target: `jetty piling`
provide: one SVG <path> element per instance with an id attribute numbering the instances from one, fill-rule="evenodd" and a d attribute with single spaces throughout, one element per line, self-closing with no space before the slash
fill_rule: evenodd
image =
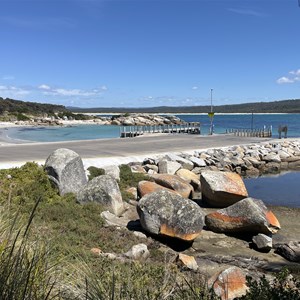
<path id="1" fill-rule="evenodd" d="M 272 137 L 272 126 L 266 127 L 268 126 L 263 126 L 263 128 L 259 129 L 245 129 L 241 128 L 237 129 L 226 129 L 226 133 L 229 134 L 233 134 L 234 136 L 245 137 L 261 137 L 263 138 L 268 137 Z"/>
<path id="2" fill-rule="evenodd" d="M 173 125 L 175 124 L 169 125 L 170 124 L 164 125 L 142 126 L 120 126 L 120 137 L 123 138 L 140 136 L 146 133 L 150 134 L 157 133 L 180 134 L 178 133 L 191 134 L 201 134 L 201 130 L 200 123 L 198 122 L 190 122 L 192 123 L 177 124 Z"/>

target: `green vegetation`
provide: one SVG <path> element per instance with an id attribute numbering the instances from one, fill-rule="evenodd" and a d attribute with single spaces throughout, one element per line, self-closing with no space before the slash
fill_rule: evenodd
<path id="1" fill-rule="evenodd" d="M 69 119 L 80 120 L 88 120 L 93 117 L 83 114 L 75 114 L 70 111 L 64 106 L 60 105 L 44 104 L 32 102 L 26 102 L 18 100 L 9 99 L 9 98 L 4 99 L 0 97 L 0 119 L 3 121 L 27 121 L 34 117 L 45 117 L 43 116 L 53 117 L 57 119 L 60 118 L 62 119 L 66 117 Z"/>
<path id="2" fill-rule="evenodd" d="M 90 174 L 89 173 L 88 179 L 89 181 L 96 177 L 100 176 L 105 174 L 105 170 L 101 168 L 93 167 L 95 166 L 91 166 L 86 170 L 88 170 Z"/>
<path id="3" fill-rule="evenodd" d="M 28 299 L 32 300 L 49 299 L 71 300 L 124 299 L 173 299 L 202 299 L 211 300 L 218 299 L 207 287 L 204 279 L 200 274 L 182 270 L 173 263 L 177 254 L 172 251 L 160 250 L 161 246 L 158 241 L 147 239 L 147 245 L 151 255 L 148 262 L 111 259 L 91 253 L 91 248 L 97 248 L 104 252 L 120 254 L 127 252 L 132 246 L 140 242 L 138 238 L 128 230 L 118 230 L 105 226 L 100 215 L 102 209 L 99 204 L 93 203 L 82 205 L 78 204 L 73 194 L 59 196 L 56 189 L 51 184 L 42 167 L 34 163 L 28 163 L 21 167 L 0 171 L 0 269 L 0 299 L 11 300 Z M 263 278 L 258 282 L 249 280 L 250 288 L 249 293 L 243 299 L 247 300 L 268 299 L 299 299 L 299 292 L 294 287 L 299 288 L 299 282 L 293 279 L 289 289 L 287 285 L 288 272 L 279 274 L 273 286 Z M 144 174 L 132 173 L 128 166 L 122 166 L 120 185 L 122 189 L 135 184 L 145 178 Z"/>
<path id="4" fill-rule="evenodd" d="M 247 281 L 249 288 L 249 292 L 244 296 L 237 299 L 244 300 L 251 300 L 255 299 L 264 300 L 280 300 L 284 299 L 291 300 L 300 300 L 300 281 L 290 276 L 288 269 L 282 269 L 279 273 L 275 274 L 275 278 L 272 284 L 267 280 L 265 276 L 256 281 L 249 277 L 248 276 Z"/>
<path id="5" fill-rule="evenodd" d="M 45 114 L 54 115 L 55 113 L 68 111 L 67 110 L 64 106 L 60 105 L 44 104 L 33 102 L 26 102 L 18 100 L 9 99 L 9 98 L 4 99 L 0 97 L 0 114 L 3 114 L 4 112 L 13 113 L 18 113 L 36 115 Z"/>
<path id="6" fill-rule="evenodd" d="M 268 102 L 261 102 L 238 104 L 226 105 L 214 106 L 214 111 L 218 113 L 285 113 L 300 113 L 300 99 L 295 99 L 291 100 L 287 100 Z M 105 113 L 161 113 L 159 114 L 168 113 L 206 113 L 210 111 L 210 105 L 204 106 L 180 106 L 176 107 L 172 106 L 165 106 L 145 108 L 117 108 L 113 107 L 109 108 L 75 108 L 73 107 L 69 109 L 75 112 L 87 112 L 94 113 L 92 112 Z"/>
<path id="7" fill-rule="evenodd" d="M 73 118 L 71 119 L 78 120 L 88 120 L 92 118 L 88 115 L 80 114 L 82 113 L 75 114 L 70 111 L 65 111 L 60 113 L 59 114 L 58 112 L 57 117 L 61 118 L 68 117 L 68 119 Z"/>
<path id="8" fill-rule="evenodd" d="M 133 173 L 128 165 L 121 165 L 120 168 L 120 180 L 119 185 L 123 200 L 126 201 L 133 198 L 132 194 L 127 192 L 126 190 L 131 187 L 137 187 L 138 183 L 143 180 L 150 180 L 149 176 L 146 174 L 137 173 Z"/>

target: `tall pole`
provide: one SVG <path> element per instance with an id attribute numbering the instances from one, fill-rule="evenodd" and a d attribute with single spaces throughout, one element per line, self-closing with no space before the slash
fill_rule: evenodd
<path id="1" fill-rule="evenodd" d="M 210 117 L 210 135 L 213 135 L 213 115 L 214 117 L 213 110 L 212 99 L 213 89 L 211 89 L 211 104 L 210 115 L 209 113 Z"/>
<path id="2" fill-rule="evenodd" d="M 211 112 L 213 112 L 212 103 L 212 97 L 213 89 L 211 89 Z"/>

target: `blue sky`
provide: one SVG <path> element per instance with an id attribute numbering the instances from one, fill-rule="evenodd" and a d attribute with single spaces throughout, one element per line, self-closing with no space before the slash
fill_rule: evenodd
<path id="1" fill-rule="evenodd" d="M 141 107 L 169 105 L 173 106 L 192 105 L 210 105 L 211 88 L 213 89 L 213 105 L 300 98 L 300 8 L 297 0 L 180 0 L 138 0 L 134 1 L 122 0 L 0 0 L 0 96 L 23 100 L 59 104 L 82 107 Z"/>

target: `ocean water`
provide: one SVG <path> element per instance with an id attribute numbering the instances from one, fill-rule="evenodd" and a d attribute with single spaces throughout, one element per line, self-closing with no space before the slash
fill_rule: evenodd
<path id="1" fill-rule="evenodd" d="M 31 141 L 44 142 L 71 140 L 82 140 L 108 138 L 119 138 L 119 126 L 109 125 L 77 125 L 79 126 L 63 127 L 34 127 L 10 128 L 5 132 L 10 138 L 15 139 Z M 264 125 L 268 126 L 273 125 L 273 136 L 278 138 L 278 125 L 288 125 L 288 137 L 300 137 L 300 114 L 254 114 L 252 119 L 252 114 L 232 114 L 220 115 L 216 114 L 213 121 L 214 127 L 214 133 L 222 134 L 226 132 L 226 129 L 237 128 L 242 129 L 259 128 L 261 129 Z M 187 122 L 201 122 L 201 134 L 206 135 L 208 134 L 210 126 L 210 120 L 208 116 L 203 114 L 191 114 L 185 115 L 176 115 Z"/>
<path id="2" fill-rule="evenodd" d="M 271 126 L 273 127 L 273 136 L 278 138 L 278 129 L 279 125 L 288 125 L 288 137 L 300 137 L 300 114 L 253 114 L 253 118 L 251 114 L 225 114 L 220 115 L 216 114 L 213 119 L 214 129 L 214 133 L 225 133 L 226 129 L 252 129 L 262 129 L 264 125 L 268 127 Z M 201 122 L 201 134 L 208 134 L 210 127 L 210 120 L 208 116 L 202 114 L 200 115 L 177 115 L 182 119 L 188 122 Z"/>
<path id="3" fill-rule="evenodd" d="M 299 187 L 300 177 L 300 171 L 294 172 L 283 173 L 276 175 L 245 179 L 244 182 L 249 194 L 251 197 L 263 200 L 265 204 L 272 205 L 277 205 L 291 207 L 295 207 L 300 208 L 300 191 Z"/>

